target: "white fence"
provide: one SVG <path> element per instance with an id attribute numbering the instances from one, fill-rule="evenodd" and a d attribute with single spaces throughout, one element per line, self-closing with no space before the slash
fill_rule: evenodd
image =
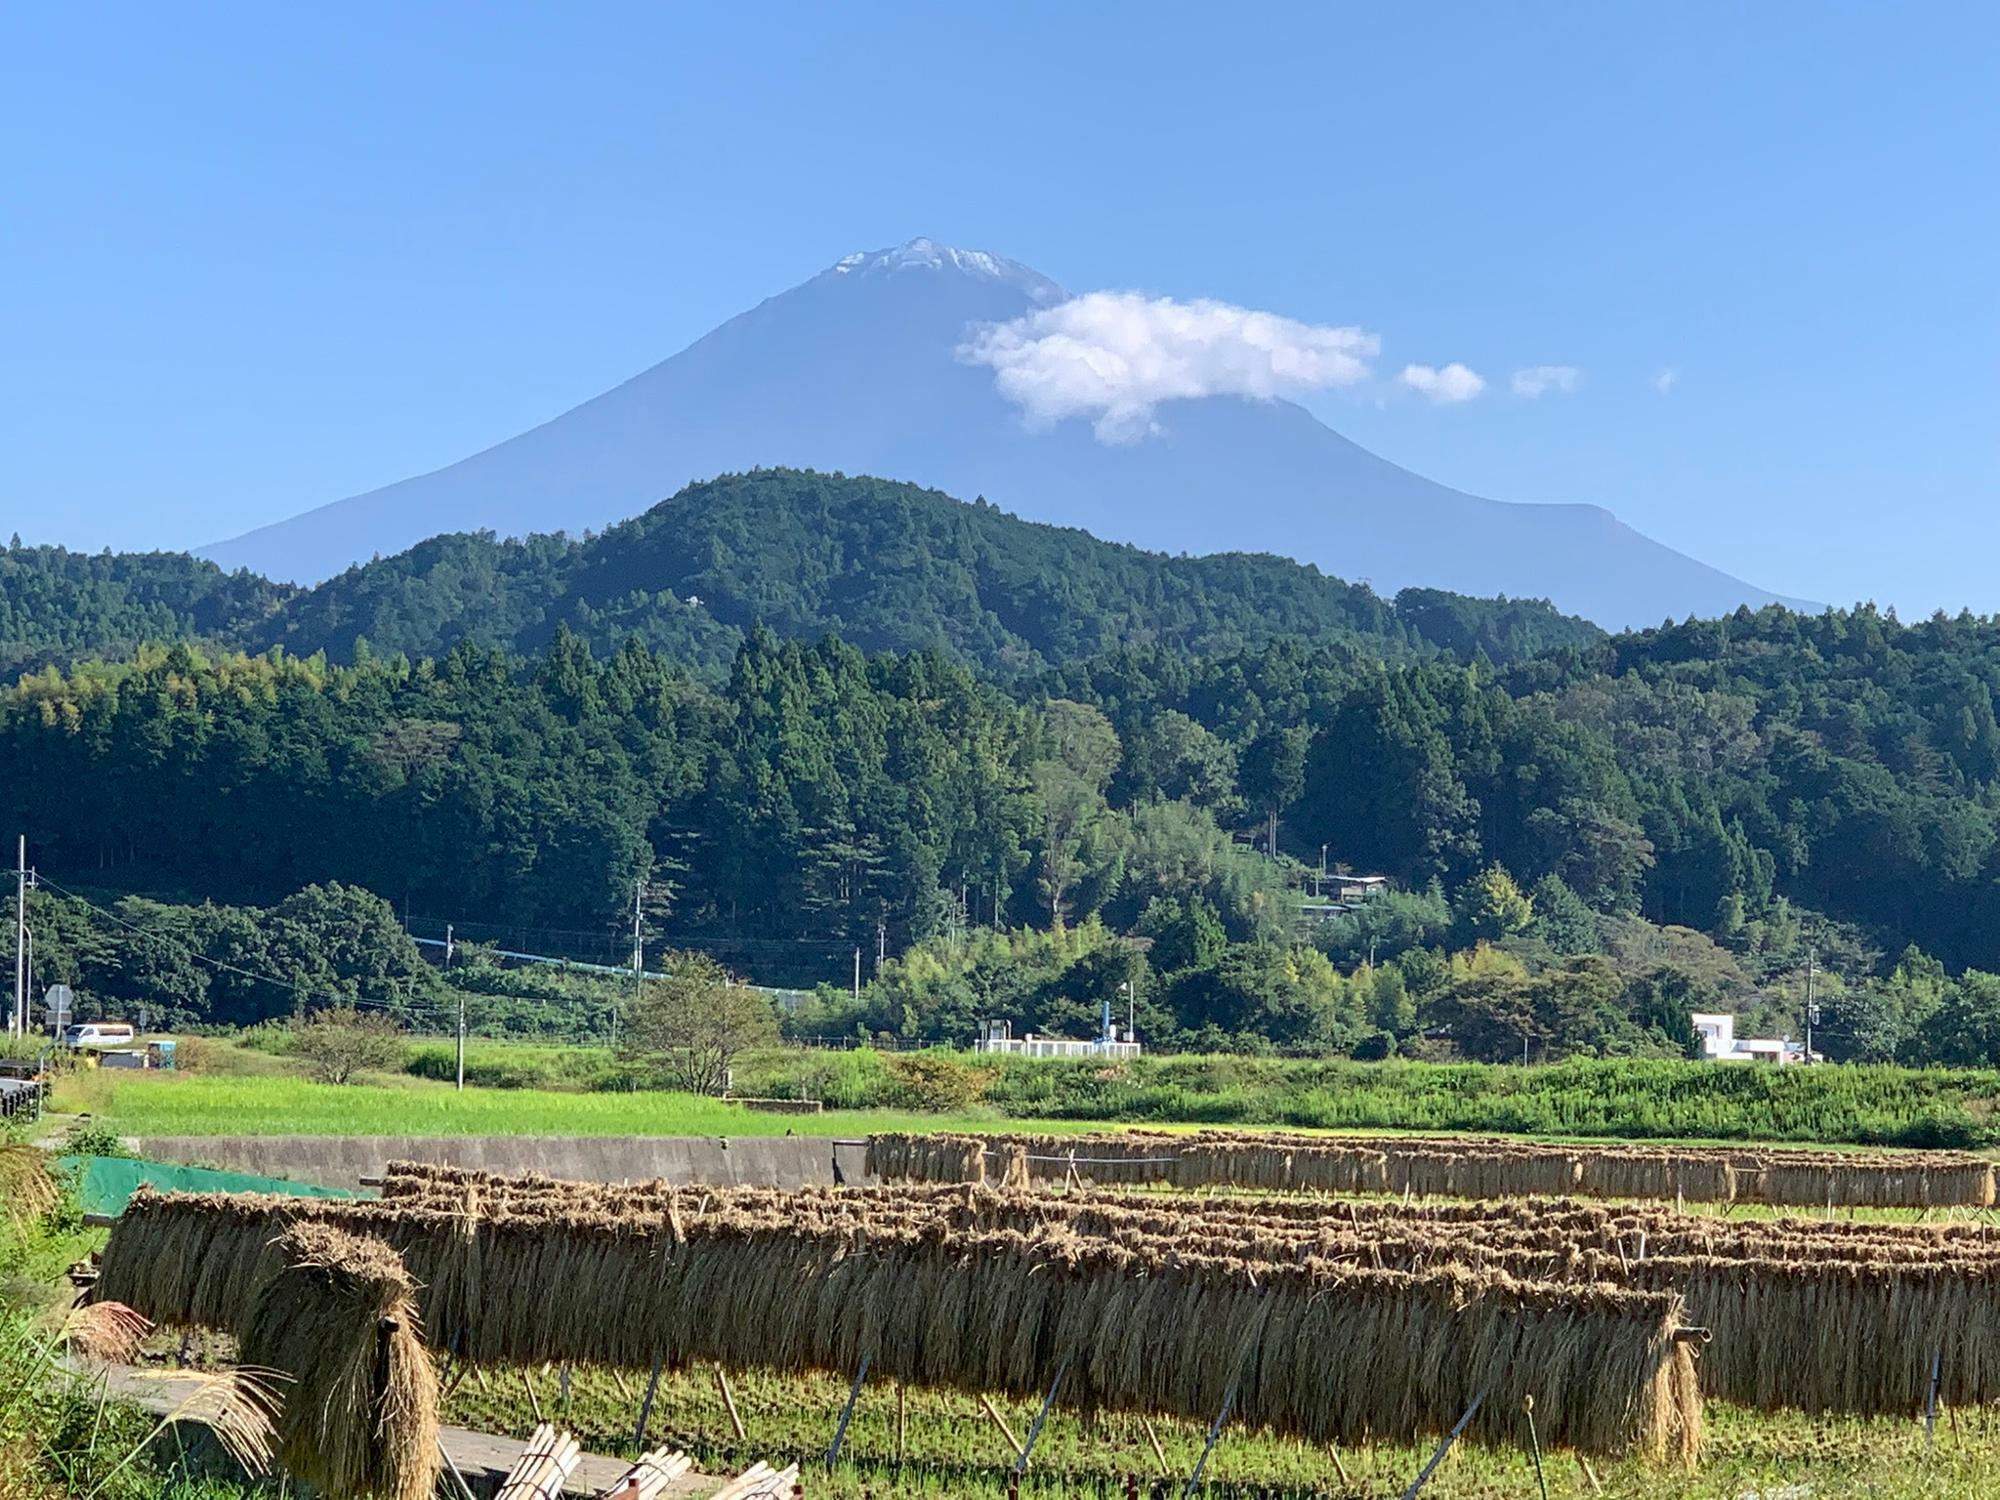
<path id="1" fill-rule="evenodd" d="M 1136 1042 L 1113 1042 L 1027 1037 L 1023 1038 L 982 1039 L 974 1042 L 974 1050 L 983 1053 L 997 1053 L 1030 1057 L 1076 1057 L 1133 1058 L 1141 1055 L 1142 1045 Z"/>

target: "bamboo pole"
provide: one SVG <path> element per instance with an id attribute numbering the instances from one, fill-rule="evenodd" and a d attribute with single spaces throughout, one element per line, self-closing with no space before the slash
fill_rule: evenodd
<path id="1" fill-rule="evenodd" d="M 1342 1460 L 1338 1447 L 1329 1445 L 1329 1455 L 1344 1488 L 1351 1489 L 1355 1486 Z"/>
<path id="2" fill-rule="evenodd" d="M 1926 1452 L 1934 1451 L 1934 1434 L 1941 1373 L 1942 1345 L 1941 1341 L 1935 1349 L 1932 1363 L 1925 1423 Z"/>
<path id="3" fill-rule="evenodd" d="M 528 1444 L 496 1494 L 496 1500 L 543 1500 L 560 1495 L 569 1477 L 580 1463 L 582 1450 L 574 1437 L 545 1422 L 537 1427 Z"/>
<path id="4" fill-rule="evenodd" d="M 1200 1486 L 1205 1467 L 1235 1402 L 1240 1374 L 1240 1364 L 1238 1374 L 1232 1378 L 1221 1407 L 1211 1425 L 1202 1451 L 1182 1493 L 1184 1497 L 1192 1496 Z"/>
<path id="5" fill-rule="evenodd" d="M 635 1429 L 634 1446 L 643 1448 L 646 1434 L 661 1374 L 664 1355 L 656 1354 Z"/>
<path id="6" fill-rule="evenodd" d="M 1066 1356 L 1058 1367 L 1041 1407 L 1032 1423 L 1013 1472 L 1017 1478 L 1027 1469 L 1032 1451 L 1038 1440 L 1067 1369 L 1068 1360 Z"/>
<path id="7" fill-rule="evenodd" d="M 905 1462 L 907 1447 L 907 1387 L 906 1382 L 899 1380 L 897 1384 L 896 1435 L 896 1462 L 899 1466 Z"/>
<path id="8" fill-rule="evenodd" d="M 1456 1440 L 1477 1413 L 1485 1398 L 1485 1392 L 1481 1391 L 1473 1400 L 1465 1412 L 1447 1435 L 1441 1441 L 1431 1458 L 1404 1494 L 1401 1500 L 1413 1500 L 1441 1464 Z"/>
<path id="9" fill-rule="evenodd" d="M 618 1500 L 657 1500 L 672 1483 L 691 1471 L 693 1461 L 684 1453 L 662 1449 L 644 1454 L 612 1485 L 602 1493 L 604 1497 L 614 1497 Z"/>
<path id="10" fill-rule="evenodd" d="M 544 1414 L 528 1367 L 524 1365 L 520 1367 L 520 1375 L 528 1396 L 533 1416 L 538 1424 L 545 1422 Z"/>
<path id="11" fill-rule="evenodd" d="M 843 1444 L 872 1356 L 864 1353 L 860 1361 L 832 1443 L 826 1456 L 826 1468 L 830 1473 L 837 1462 L 839 1452 Z"/>
<path id="12" fill-rule="evenodd" d="M 1020 1440 L 1014 1433 L 1002 1414 L 998 1411 L 989 1395 L 982 1394 L 979 1399 L 986 1414 L 997 1426 L 1018 1458 L 1025 1458 L 1025 1450 Z"/>
<path id="13" fill-rule="evenodd" d="M 440 1436 L 436 1441 L 444 1469 L 451 1475 L 460 1500 L 476 1500 L 474 1493 L 445 1446 Z"/>
<path id="14" fill-rule="evenodd" d="M 714 1367 L 715 1381 L 737 1441 L 742 1442 L 746 1440 L 746 1431 L 738 1411 L 724 1366 L 718 1361 Z"/>
<path id="15" fill-rule="evenodd" d="M 1541 1500 L 1548 1500 L 1548 1490 L 1542 1462 L 1542 1455 L 1533 1417 L 1533 1395 L 1529 1394 L 1523 1397 L 1523 1409 L 1528 1431 L 1529 1444 Z"/>
<path id="16" fill-rule="evenodd" d="M 1151 1418 L 1146 1416 L 1142 1420 L 1142 1426 L 1158 1465 L 1163 1479 L 1170 1481 L 1173 1477 L 1171 1469 Z M 1346 1478 L 1343 1472 L 1343 1483 Z"/>

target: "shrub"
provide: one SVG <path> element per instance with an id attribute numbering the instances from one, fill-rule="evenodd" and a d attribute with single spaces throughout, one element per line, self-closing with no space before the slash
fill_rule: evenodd
<path id="1" fill-rule="evenodd" d="M 960 1061 L 945 1051 L 889 1055 L 883 1060 L 889 1081 L 889 1102 L 900 1107 L 939 1112 L 961 1111 L 981 1101 L 994 1080 L 995 1072 Z"/>
<path id="2" fill-rule="evenodd" d="M 403 1035 L 391 1018 L 377 1014 L 364 1014 L 352 1008 L 338 1007 L 315 1013 L 297 1030 L 293 1053 L 305 1062 L 315 1081 L 336 1085 L 351 1082 L 360 1072 L 390 1069 L 401 1063 L 404 1051 Z"/>
<path id="3" fill-rule="evenodd" d="M 83 1122 L 71 1126 L 61 1139 L 58 1149 L 58 1155 L 128 1159 L 135 1158 L 136 1154 L 124 1144 L 123 1140 L 111 1127 L 91 1122 Z"/>

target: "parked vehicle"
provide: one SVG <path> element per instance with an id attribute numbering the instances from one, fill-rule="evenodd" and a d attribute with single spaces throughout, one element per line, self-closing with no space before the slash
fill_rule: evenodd
<path id="1" fill-rule="evenodd" d="M 136 1039 L 135 1029 L 128 1023 L 100 1022 L 75 1024 L 67 1028 L 63 1037 L 64 1044 L 70 1048 L 99 1050 L 132 1046 Z"/>

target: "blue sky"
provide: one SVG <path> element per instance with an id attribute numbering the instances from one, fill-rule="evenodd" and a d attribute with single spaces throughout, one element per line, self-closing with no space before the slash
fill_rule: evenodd
<path id="1" fill-rule="evenodd" d="M 1431 477 L 1504 500 L 1596 500 L 1658 538 L 1770 589 L 1821 599 L 2000 610 L 1993 509 L 2000 496 L 2000 90 L 2000 8 L 1990 4 L 1676 4 L 1643 6 L 633 6 L 43 7 L 10 17 L 1 265 L 7 352 L 0 376 L 0 526 L 78 546 L 192 546 L 454 460 L 584 400 L 849 252 L 923 235 L 1024 260 L 1069 287 L 1213 298 L 1379 334 L 1383 368 L 1461 361 L 1488 382 L 1477 398 L 1442 405 L 1387 385 L 1316 393 L 1308 404 L 1351 438 Z M 1576 369 L 1574 391 L 1514 396 L 1510 373 L 1539 365 Z"/>

